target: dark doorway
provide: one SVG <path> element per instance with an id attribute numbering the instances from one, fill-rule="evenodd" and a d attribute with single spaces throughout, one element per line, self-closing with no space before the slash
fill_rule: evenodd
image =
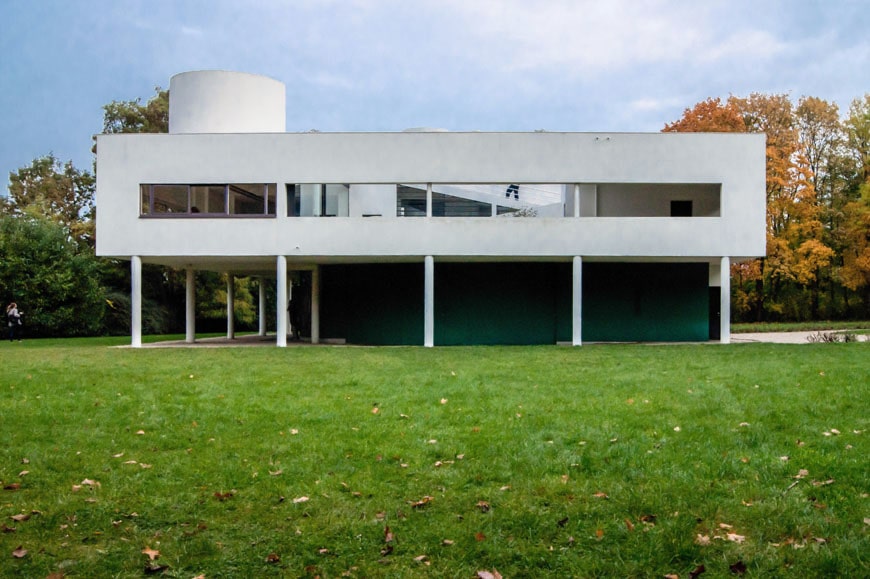
<path id="1" fill-rule="evenodd" d="M 310 338 L 311 332 L 311 285 L 312 271 L 295 271 L 291 279 L 293 285 L 291 295 L 291 299 L 288 305 L 292 335 L 301 338 Z"/>
<path id="2" fill-rule="evenodd" d="M 721 287 L 709 287 L 709 336 L 710 340 L 721 340 L 721 330 L 720 319 L 721 315 L 720 308 Z"/>

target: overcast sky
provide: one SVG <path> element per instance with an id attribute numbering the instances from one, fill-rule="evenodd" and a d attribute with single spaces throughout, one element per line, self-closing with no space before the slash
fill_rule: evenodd
<path id="1" fill-rule="evenodd" d="M 188 70 L 219 69 L 265 74 L 287 84 L 287 131 L 395 131 L 418 126 L 491 131 L 656 131 L 681 116 L 683 110 L 708 97 L 757 92 L 814 96 L 838 103 L 842 114 L 852 100 L 870 91 L 870 9 L 866 0 L 85 0 L 0 0 L 0 173 L 6 183 L 11 172 L 50 152 L 82 169 L 91 169 L 91 135 L 102 131 L 102 106 L 114 100 L 149 99 L 157 86 L 168 88 L 171 75 Z"/>

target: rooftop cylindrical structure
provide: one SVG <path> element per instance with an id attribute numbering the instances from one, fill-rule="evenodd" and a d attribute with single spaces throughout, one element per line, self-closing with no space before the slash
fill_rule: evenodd
<path id="1" fill-rule="evenodd" d="M 286 115 L 285 108 L 285 84 L 264 76 L 238 72 L 209 70 L 186 72 L 175 75 L 170 79 L 169 108 L 169 132 L 178 134 L 193 133 L 266 133 L 285 132 Z"/>

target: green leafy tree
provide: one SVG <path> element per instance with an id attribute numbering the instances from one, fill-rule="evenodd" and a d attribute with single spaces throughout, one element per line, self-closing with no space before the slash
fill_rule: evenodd
<path id="1" fill-rule="evenodd" d="M 51 154 L 33 160 L 30 166 L 21 168 L 9 175 L 9 195 L 2 207 L 3 214 L 15 216 L 30 214 L 43 216 L 64 226 L 75 240 L 92 247 L 94 243 L 94 213 L 95 178 L 91 173 L 76 169 L 71 161 L 63 163 Z"/>
<path id="2" fill-rule="evenodd" d="M 169 107 L 169 92 L 156 86 L 155 90 L 156 94 L 144 104 L 138 99 L 127 101 L 115 101 L 103 106 L 104 114 L 103 133 L 107 134 L 128 133 L 168 133 Z"/>
<path id="3" fill-rule="evenodd" d="M 7 302 L 16 301 L 24 314 L 26 336 L 75 336 L 96 334 L 100 331 L 105 301 L 103 289 L 99 282 L 99 266 L 90 249 L 74 241 L 67 227 L 49 219 L 31 208 L 18 215 L 0 217 L 0 282 L 0 292 Z"/>

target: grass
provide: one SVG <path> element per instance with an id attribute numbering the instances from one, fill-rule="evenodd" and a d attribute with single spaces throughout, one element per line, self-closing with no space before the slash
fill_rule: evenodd
<path id="1" fill-rule="evenodd" d="M 0 516 L 0 576 L 136 577 L 161 570 L 166 577 L 374 577 L 470 577 L 480 570 L 497 570 L 506 577 L 659 577 L 672 572 L 684 577 L 703 564 L 707 577 L 732 576 L 730 567 L 741 563 L 752 576 L 866 576 L 870 574 L 868 530 L 868 348 L 867 344 L 610 346 L 558 347 L 370 348 L 351 347 L 139 350 L 108 348 L 126 338 L 34 341 L 0 345 L 0 438 Z M 143 552 L 146 547 L 160 553 L 153 562 Z M 12 557 L 19 545 L 28 552 L 21 558 Z"/>
<path id="2" fill-rule="evenodd" d="M 806 322 L 770 322 L 748 323 L 732 323 L 731 328 L 733 333 L 778 332 L 809 331 L 846 330 L 865 330 L 870 329 L 870 321 L 810 321 Z"/>

